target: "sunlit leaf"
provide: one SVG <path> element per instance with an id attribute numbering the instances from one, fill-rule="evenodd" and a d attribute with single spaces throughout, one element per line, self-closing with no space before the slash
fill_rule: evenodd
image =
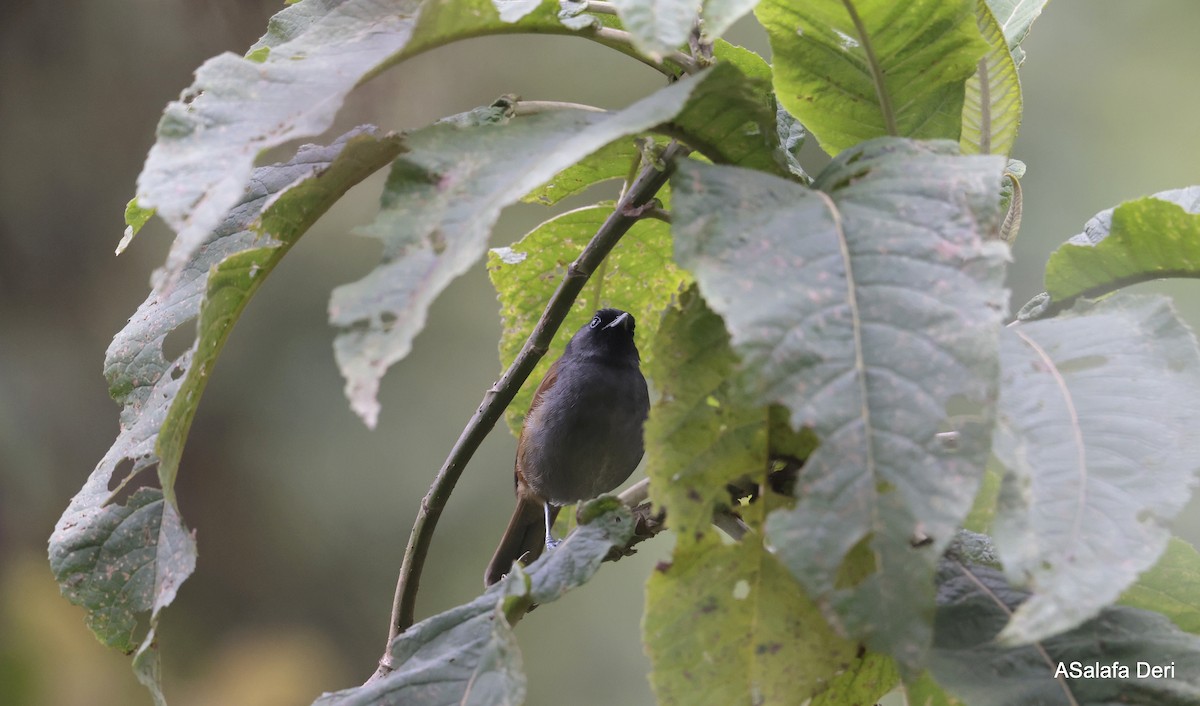
<path id="1" fill-rule="evenodd" d="M 966 83 L 962 120 L 961 149 L 964 154 L 998 154 L 1007 155 L 1011 152 L 1021 120 L 1022 108 L 1022 94 L 1016 66 L 998 22 L 989 9 L 986 0 L 975 0 L 977 20 L 980 32 L 989 46 L 987 53 L 979 59 L 976 71 Z"/>
<path id="2" fill-rule="evenodd" d="M 959 139 L 962 122 L 964 84 L 988 49 L 976 26 L 973 0 L 924 0 L 910 3 L 891 0 L 812 0 L 802 3 L 785 0 L 763 0 L 754 11 L 770 37 L 774 70 L 774 84 L 782 105 L 811 131 L 825 151 L 833 155 L 859 142 L 886 135 L 909 137 Z"/>
<path id="3" fill-rule="evenodd" d="M 1093 306 L 1080 308 L 1058 318 L 1009 327 L 1001 338 L 1002 384 L 994 452 L 1007 469 L 995 522 L 995 541 L 1010 580 L 1030 588 L 1034 596 L 1022 605 L 1000 638 L 1015 642 L 1037 640 L 1078 625 L 1114 601 L 1162 552 L 1170 535 L 1166 525 L 1186 504 L 1200 464 L 1200 356 L 1194 336 L 1163 297 L 1116 295 Z"/>
<path id="4" fill-rule="evenodd" d="M 696 164 L 682 165 L 672 181 L 676 259 L 696 277 L 707 304 L 723 317 L 746 368 L 747 387 L 760 403 L 779 402 L 789 409 L 794 427 L 812 427 L 821 443 L 801 468 L 795 510 L 774 512 L 766 528 L 778 556 L 817 599 L 832 603 L 850 633 L 909 666 L 918 663 L 929 640 L 933 606 L 932 576 L 938 555 L 968 512 L 981 479 L 990 441 L 988 419 L 996 382 L 995 340 L 1006 294 L 1002 286 L 1005 246 L 983 240 L 998 224 L 998 192 L 1003 158 L 956 156 L 956 145 L 888 139 L 870 142 L 840 157 L 814 182 L 819 192 L 758 172 Z M 837 585 L 842 560 L 861 542 L 874 558 L 875 572 L 850 587 Z M 912 541 L 919 532 L 932 540 L 915 548 Z"/>

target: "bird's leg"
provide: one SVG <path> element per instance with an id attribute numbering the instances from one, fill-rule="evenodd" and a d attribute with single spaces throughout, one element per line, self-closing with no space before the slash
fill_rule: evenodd
<path id="1" fill-rule="evenodd" d="M 561 540 L 555 540 L 552 535 L 552 522 L 549 502 L 543 503 L 546 537 L 545 543 L 547 549 L 553 549 L 559 544 Z"/>

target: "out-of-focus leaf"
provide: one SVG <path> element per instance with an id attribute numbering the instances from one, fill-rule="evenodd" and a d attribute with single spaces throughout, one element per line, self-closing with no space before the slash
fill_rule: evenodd
<path id="1" fill-rule="evenodd" d="M 1046 264 L 1045 288 L 1058 308 L 1079 297 L 1097 297 L 1128 285 L 1164 277 L 1200 277 L 1200 185 L 1163 192 L 1125 203 L 1097 214 L 1085 224 L 1083 232 L 1072 237 L 1052 254 Z"/>
<path id="2" fill-rule="evenodd" d="M 1123 605 L 1151 610 L 1166 616 L 1182 629 L 1193 634 L 1200 634 L 1200 555 L 1194 546 L 1177 537 L 1172 537 L 1155 565 L 1141 575 L 1135 584 L 1122 595 L 1118 602 Z"/>
<path id="3" fill-rule="evenodd" d="M 986 0 L 993 15 L 997 20 L 1001 28 L 1018 67 L 1023 63 L 1024 53 L 1020 46 L 1026 37 L 1033 22 L 1040 14 L 1049 0 Z"/>
<path id="4" fill-rule="evenodd" d="M 960 147 L 963 154 L 1009 154 L 1015 141 L 1022 114 L 1022 94 L 1016 66 L 1001 28 L 985 0 L 975 0 L 975 10 L 979 30 L 990 49 L 978 61 L 976 71 L 966 83 L 962 119 L 962 133 L 960 139 Z"/>
<path id="5" fill-rule="evenodd" d="M 268 31 L 243 57 L 228 52 L 210 59 L 197 70 L 194 84 L 166 108 L 158 126 L 157 137 L 138 180 L 137 199 L 142 208 L 155 210 L 177 234 L 165 265 L 155 278 L 161 285 L 175 281 L 193 253 L 237 201 L 249 180 L 255 158 L 264 150 L 327 130 L 350 91 L 358 84 L 413 55 L 461 39 L 492 34 L 528 32 L 567 34 L 574 32 L 558 20 L 558 2 L 545 0 L 517 22 L 504 22 L 490 0 L 302 0 L 272 17 Z M 632 54 L 632 47 L 605 41 L 616 50 Z"/>
<path id="6" fill-rule="evenodd" d="M 642 133 L 680 114 L 695 91 L 717 72 L 710 71 L 679 81 L 618 112 L 604 113 L 581 110 L 564 110 L 510 117 L 503 99 L 490 109 L 473 111 L 414 132 L 408 139 L 411 150 L 394 164 L 384 192 L 379 217 L 361 233 L 384 241 L 383 263 L 358 282 L 336 288 L 330 302 L 330 321 L 339 329 L 334 352 L 346 381 L 346 392 L 353 410 L 372 428 L 378 416 L 378 385 L 387 368 L 407 355 L 416 334 L 423 328 L 427 309 L 437 295 L 484 254 L 491 229 L 502 208 L 516 202 L 570 166 L 621 137 Z"/>
<path id="7" fill-rule="evenodd" d="M 752 11 L 758 0 L 704 0 L 701 14 L 703 21 L 702 29 L 705 36 L 710 39 L 720 37 L 739 19 Z"/>
<path id="8" fill-rule="evenodd" d="M 686 43 L 697 14 L 697 3 L 693 0 L 612 0 L 624 27 L 629 31 L 635 45 L 648 56 L 656 60 L 680 46 Z"/>
<path id="9" fill-rule="evenodd" d="M 360 686 L 321 696 L 313 706 L 439 706 L 453 704 L 518 706 L 524 702 L 525 684 L 519 649 L 509 624 L 531 603 L 546 604 L 590 580 L 612 547 L 626 544 L 634 532 L 631 513 L 612 498 L 601 498 L 583 512 L 600 512 L 589 522 L 581 524 L 558 546 L 524 569 L 517 569 L 474 601 L 419 622 L 394 639 L 390 649 L 396 670 Z"/>
<path id="10" fill-rule="evenodd" d="M 994 448 L 996 456 L 1007 469 L 995 523 L 995 540 L 1010 580 L 1029 587 L 1034 595 L 1018 610 L 1000 638 L 1014 643 L 1038 640 L 1076 626 L 1114 601 L 1162 552 L 1170 535 L 1166 524 L 1186 505 L 1200 460 L 1200 356 L 1194 336 L 1163 297 L 1119 295 L 1060 317 L 1005 329 L 1000 348 L 1003 373 Z"/>
<path id="11" fill-rule="evenodd" d="M 713 510 L 731 502 L 726 485 L 746 475 L 763 476 L 767 466 L 767 409 L 749 405 L 734 383 L 737 361 L 721 318 L 709 310 L 693 286 L 680 297 L 678 306 L 668 309 L 650 348 L 653 354 L 644 367 L 660 396 L 652 408 L 644 430 L 647 444 L 646 471 L 651 483 L 650 496 L 656 507 L 667 510 L 670 526 L 679 536 L 678 544 L 690 543 L 710 532 Z"/>
<path id="12" fill-rule="evenodd" d="M 810 130 L 825 151 L 834 154 L 863 141 L 885 135 L 959 140 L 962 121 L 964 84 L 988 49 L 976 26 L 973 0 L 898 2 L 891 0 L 811 0 L 800 4 L 791 0 L 763 0 L 754 11 L 770 37 L 774 69 L 774 84 L 781 104 Z"/>
<path id="13" fill-rule="evenodd" d="M 50 540 L 50 564 L 67 599 L 86 608 L 88 625 L 103 642 L 127 652 L 138 651 L 134 661 L 138 674 L 160 699 L 154 642 L 157 617 L 195 566 L 195 544 L 178 513 L 174 484 L 183 445 L 212 367 L 230 331 L 251 296 L 296 239 L 350 187 L 394 158 L 401 148 L 398 137 L 360 128 L 327 147 L 305 146 L 290 162 L 257 169 L 244 198 L 194 254 L 177 285 L 166 293 L 151 293 L 108 349 L 105 368 L 112 396 L 122 407 L 121 432 L 60 519 Z M 198 335 L 190 348 L 173 361 L 163 357 L 163 342 L 170 332 L 196 319 Z M 139 475 L 156 466 L 161 489 L 136 486 L 148 481 Z M 149 626 L 143 638 L 135 637 L 139 614 L 150 612 Z M 121 488 L 138 488 L 124 500 Z"/>
<path id="14" fill-rule="evenodd" d="M 938 604 L 934 648 L 931 653 L 931 672 L 939 684 L 970 706 L 1029 706 L 1033 704 L 1087 706 L 1129 705 L 1134 706 L 1193 706 L 1200 701 L 1200 638 L 1181 631 L 1159 614 L 1127 607 L 1107 607 L 1099 615 L 1071 631 L 1022 647 L 1005 647 L 997 635 L 1029 594 L 1012 588 L 997 569 L 978 564 L 952 550 L 940 564 L 938 574 Z M 1137 673 L 1139 661 L 1150 665 L 1175 667 L 1171 678 L 1148 678 Z M 1082 670 L 1115 667 L 1128 671 L 1113 670 L 1112 678 L 1085 676 Z"/>
<path id="15" fill-rule="evenodd" d="M 923 673 L 920 677 L 911 682 L 904 685 L 903 690 L 906 699 L 905 703 L 911 706 L 966 706 L 963 702 L 944 691 L 929 673 Z"/>
<path id="16" fill-rule="evenodd" d="M 631 312 L 637 321 L 636 335 L 645 368 L 654 364 L 655 350 L 646 344 L 654 340 L 661 313 L 687 280 L 687 274 L 673 265 L 669 225 L 655 219 L 640 219 L 616 245 L 580 297 L 529 379 L 540 380 L 576 330 L 588 323 L 596 309 L 610 306 Z M 507 366 L 513 361 L 536 324 L 568 268 L 601 225 L 613 213 L 614 203 L 603 203 L 562 214 L 540 225 L 511 246 L 492 250 L 488 258 L 489 275 L 500 299 L 503 328 L 500 344 L 501 366 Z M 514 434 L 519 432 L 535 386 L 525 384 L 506 411 L 506 418 Z"/>
<path id="17" fill-rule="evenodd" d="M 827 689 L 815 696 L 808 706 L 843 706 L 847 704 L 874 704 L 897 684 L 899 677 L 893 659 L 884 655 L 860 650 L 859 655 L 853 658 L 849 666 L 831 682 Z"/>
<path id="18" fill-rule="evenodd" d="M 778 556 L 818 601 L 829 601 L 843 619 L 848 632 L 908 666 L 919 663 L 929 639 L 933 607 L 932 575 L 937 557 L 968 512 L 982 476 L 990 440 L 989 409 L 996 385 L 995 341 L 1006 295 L 1002 285 L 1006 247 L 982 239 L 996 227 L 1002 157 L 957 157 L 955 144 L 886 139 L 870 142 L 837 158 L 816 180 L 817 191 L 758 172 L 692 163 L 681 165 L 672 182 L 676 259 L 695 276 L 706 301 L 723 318 L 746 368 L 749 391 L 759 403 L 779 402 L 789 409 L 794 427 L 812 427 L 821 441 L 800 472 L 795 510 L 773 512 L 766 529 Z M 853 586 L 837 587 L 840 565 L 858 543 L 866 541 L 874 572 Z M 911 542 L 918 532 L 933 540 L 916 548 Z"/>

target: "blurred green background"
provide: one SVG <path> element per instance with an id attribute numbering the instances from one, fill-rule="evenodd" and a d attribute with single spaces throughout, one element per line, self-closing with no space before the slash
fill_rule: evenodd
<path id="1" fill-rule="evenodd" d="M 232 336 L 197 416 L 181 469 L 179 495 L 186 520 L 199 536 L 200 563 L 160 627 L 168 692 L 178 706 L 307 704 L 318 692 L 357 684 L 370 674 L 383 644 L 396 571 L 416 506 L 449 447 L 499 371 L 497 305 L 481 264 L 439 298 L 412 354 L 384 380 L 379 430 L 369 431 L 347 410 L 333 358 L 325 308 L 330 288 L 364 275 L 378 254 L 378 244 L 349 232 L 370 218 L 381 182 L 378 177 L 353 191 L 299 243 L 255 300 Z M 51 526 L 117 433 L 117 408 L 108 397 L 100 366 L 109 340 L 147 294 L 149 271 L 162 262 L 171 234 L 153 221 L 120 259 L 112 255 L 123 228 L 122 216 L 163 105 L 190 84 L 192 70 L 221 51 L 244 52 L 281 3 L 240 0 L 6 0 L 0 4 L 0 705 L 102 706 L 150 703 L 130 673 L 127 658 L 103 648 L 86 630 L 81 611 L 60 598 L 44 557 Z M 1200 4 L 1190 0 L 1055 0 L 1032 29 L 1023 74 L 1027 112 L 1014 155 L 1028 163 L 1025 218 L 1010 279 L 1015 307 L 1040 290 L 1040 272 L 1048 253 L 1096 212 L 1140 195 L 1200 182 L 1200 42 Z M 332 134 L 366 121 L 401 130 L 489 102 L 502 93 L 620 108 L 661 85 L 657 73 L 581 39 L 536 37 L 471 40 L 430 53 L 394 69 L 355 93 Z M 639 637 L 643 579 L 670 543 L 660 539 L 631 559 L 605 567 L 593 583 L 523 621 L 518 631 L 529 677 L 529 704 L 652 704 Z M 422 586 L 421 617 L 477 595 L 483 568 L 511 510 L 512 437 L 500 427 L 469 467 L 442 520 Z M 506 245 L 549 213 L 537 206 L 521 206 L 507 211 L 493 242 Z M 728 38 L 766 53 L 765 37 L 752 21 L 743 21 Z M 1196 322 L 1195 284 L 1169 286 Z M 1200 538 L 1195 501 L 1177 526 L 1192 542 Z M 818 168 L 823 157 L 811 149 L 809 167 Z"/>

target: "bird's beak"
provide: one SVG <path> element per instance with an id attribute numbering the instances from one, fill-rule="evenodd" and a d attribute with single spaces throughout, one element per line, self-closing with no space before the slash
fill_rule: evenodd
<path id="1" fill-rule="evenodd" d="M 606 330 L 622 324 L 629 318 L 629 314 L 626 312 L 621 314 L 609 324 L 605 326 L 603 330 Z"/>

